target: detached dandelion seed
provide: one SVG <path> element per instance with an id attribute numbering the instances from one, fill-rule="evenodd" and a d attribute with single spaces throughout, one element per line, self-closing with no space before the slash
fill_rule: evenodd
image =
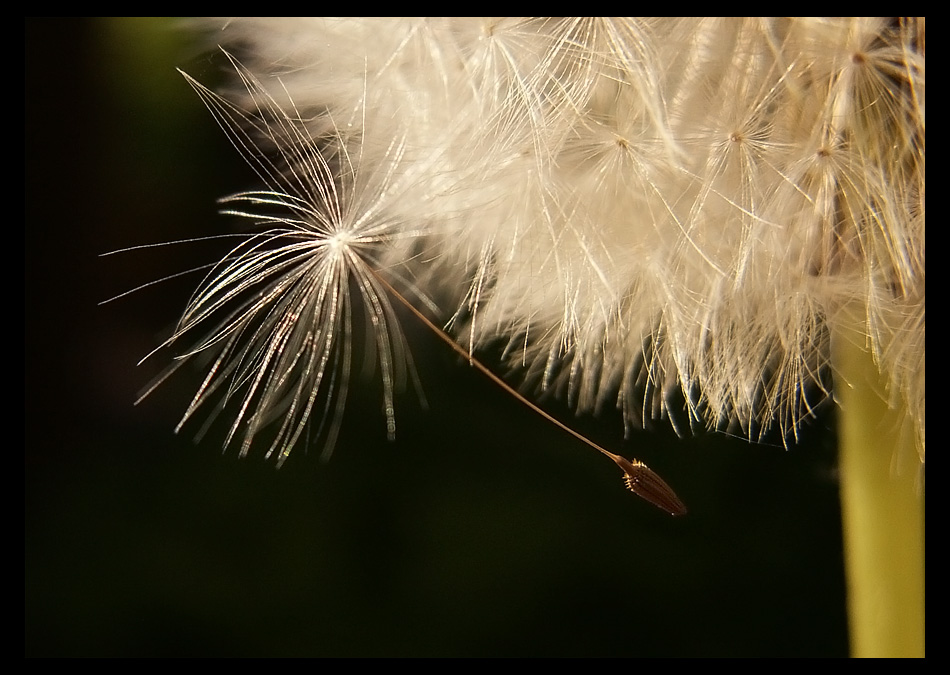
<path id="1" fill-rule="evenodd" d="M 387 435 L 392 439 L 395 432 L 394 394 L 398 369 L 405 369 L 408 352 L 389 299 L 398 299 L 470 363 L 527 406 L 614 461 L 623 472 L 628 489 L 672 515 L 686 514 L 686 507 L 665 482 L 638 460 L 629 461 L 591 442 L 523 397 L 430 321 L 382 276 L 383 252 L 392 253 L 394 240 L 421 237 L 423 233 L 398 226 L 399 221 L 387 218 L 389 198 L 399 193 L 400 183 L 390 175 L 369 194 L 360 174 L 362 147 L 351 155 L 347 139 L 329 114 L 322 124 L 331 133 L 317 140 L 301 124 L 301 115 L 290 99 L 291 117 L 244 67 L 227 54 L 257 112 L 248 113 L 183 73 L 235 146 L 270 190 L 239 193 L 223 199 L 224 213 L 250 219 L 269 229 L 246 239 L 210 270 L 186 309 L 173 335 L 160 348 L 166 348 L 197 333 L 202 336 L 178 358 L 179 364 L 207 351 L 217 356 L 178 426 L 177 431 L 217 393 L 222 397 L 211 419 L 235 398 L 237 410 L 224 445 L 240 442 L 240 455 L 247 455 L 257 435 L 274 422 L 280 426 L 266 456 L 283 463 L 306 429 L 322 393 L 321 428 L 327 423 L 324 457 L 333 450 L 344 409 L 351 367 L 352 305 L 362 304 L 373 330 L 382 378 Z M 385 159 L 395 164 L 401 160 L 402 146 L 394 142 L 386 149 Z M 277 151 L 277 161 L 263 143 Z M 326 156 L 338 165 L 335 174 Z"/>

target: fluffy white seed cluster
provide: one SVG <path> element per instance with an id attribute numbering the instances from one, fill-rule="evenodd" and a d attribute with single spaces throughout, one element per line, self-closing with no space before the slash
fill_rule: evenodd
<path id="1" fill-rule="evenodd" d="M 309 253 L 322 261 L 348 255 L 347 272 L 335 267 L 336 291 L 307 286 L 319 301 L 295 294 L 280 310 L 318 317 L 327 326 L 288 341 L 296 349 L 321 344 L 310 378 L 337 358 L 326 332 L 348 321 L 333 308 L 352 271 L 376 319 L 391 314 L 375 272 L 456 304 L 441 318 L 471 350 L 502 340 L 511 367 L 541 387 L 561 387 L 580 411 L 617 403 L 631 425 L 666 415 L 677 425 L 739 426 L 753 437 L 776 425 L 788 436 L 830 390 L 829 331 L 845 309 L 857 312 L 895 403 L 906 405 L 924 445 L 924 19 L 811 19 L 453 18 L 449 19 L 257 18 L 206 21 L 215 41 L 237 55 L 242 82 L 222 99 L 206 93 L 221 123 L 284 206 L 295 210 L 293 232 L 320 232 Z M 274 394 L 258 414 L 259 426 L 311 399 L 309 390 L 287 388 L 300 374 L 297 357 L 281 351 L 285 369 L 272 375 Z M 268 306 L 258 305 L 265 327 L 288 331 Z M 378 340 L 384 371 L 393 371 L 392 344 Z M 236 336 L 249 329 L 232 322 L 211 334 Z M 320 200 L 342 203 L 336 215 L 326 218 Z M 243 357 L 248 364 L 271 348 L 264 342 Z"/>

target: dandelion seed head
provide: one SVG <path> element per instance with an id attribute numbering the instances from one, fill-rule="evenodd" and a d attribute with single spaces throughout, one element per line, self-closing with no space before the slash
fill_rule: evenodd
<path id="1" fill-rule="evenodd" d="M 792 441 L 799 426 L 832 391 L 829 332 L 856 313 L 894 404 L 905 404 L 924 448 L 924 19 L 634 19 L 630 18 L 372 19 L 229 19 L 214 40 L 240 46 L 249 70 L 237 69 L 239 85 L 228 100 L 199 89 L 220 123 L 272 191 L 242 198 L 245 203 L 283 205 L 295 216 L 271 223 L 318 229 L 322 254 L 308 262 L 328 287 L 310 282 L 307 293 L 326 293 L 319 321 L 341 322 L 352 280 L 379 329 L 380 367 L 395 382 L 396 325 L 368 269 L 401 269 L 421 288 L 458 303 L 444 320 L 468 349 L 502 342 L 511 368 L 539 387 L 564 392 L 581 412 L 615 404 L 631 425 L 666 416 L 678 427 L 738 427 L 753 438 L 775 428 Z M 269 299 L 304 305 L 305 292 L 280 285 L 266 270 L 288 261 L 253 245 L 210 277 L 199 310 L 251 272 L 276 284 Z M 265 342 L 235 354 L 243 384 L 281 345 Z M 323 344 L 324 373 L 342 346 L 316 328 L 301 344 Z M 224 332 L 246 338 L 249 330 L 233 319 Z M 263 313 L 270 330 L 283 326 L 277 313 Z M 282 162 L 261 160 L 265 148 L 277 148 Z M 266 401 L 274 418 L 276 399 L 299 403 L 299 394 Z M 383 412 L 392 427 L 391 396 L 387 394 Z"/>

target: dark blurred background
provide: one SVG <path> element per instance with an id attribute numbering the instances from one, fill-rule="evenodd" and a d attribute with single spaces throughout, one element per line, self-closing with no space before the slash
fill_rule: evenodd
<path id="1" fill-rule="evenodd" d="M 253 178 L 175 67 L 211 83 L 221 75 L 213 61 L 172 19 L 26 19 L 26 209 L 25 654 L 34 656 L 846 656 L 845 596 L 831 407 L 803 431 L 803 443 L 790 450 L 715 434 L 679 441 L 663 423 L 624 441 L 621 418 L 613 413 L 576 420 L 578 429 L 610 449 L 643 459 L 670 483 L 690 507 L 690 515 L 675 520 L 624 490 L 617 467 L 530 412 L 469 367 L 407 314 L 403 321 L 429 403 L 427 410 L 410 391 L 397 400 L 397 441 L 388 444 L 377 390 L 371 383 L 354 391 L 332 462 L 320 463 L 318 448 L 298 449 L 280 471 L 261 457 L 222 453 L 220 429 L 195 444 L 196 425 L 172 432 L 202 377 L 187 365 L 137 408 L 136 394 L 170 362 L 166 353 L 135 367 L 168 334 L 201 275 L 177 278 L 100 307 L 97 303 L 144 283 L 214 260 L 226 250 L 221 240 L 99 256 L 115 249 L 232 231 L 235 223 L 216 213 L 216 197 L 253 186 Z M 571 420 L 570 411 L 555 401 L 543 402 L 555 415 Z"/>

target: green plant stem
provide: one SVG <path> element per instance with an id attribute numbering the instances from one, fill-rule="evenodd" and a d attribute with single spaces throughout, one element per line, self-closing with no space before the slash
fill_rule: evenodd
<path id="1" fill-rule="evenodd" d="M 844 330 L 835 336 L 836 396 L 840 405 L 839 440 L 842 509 L 851 647 L 852 657 L 924 657 L 924 521 L 923 474 L 913 435 L 900 422 L 900 412 L 889 408 L 882 396 L 884 387 L 861 330 Z"/>

